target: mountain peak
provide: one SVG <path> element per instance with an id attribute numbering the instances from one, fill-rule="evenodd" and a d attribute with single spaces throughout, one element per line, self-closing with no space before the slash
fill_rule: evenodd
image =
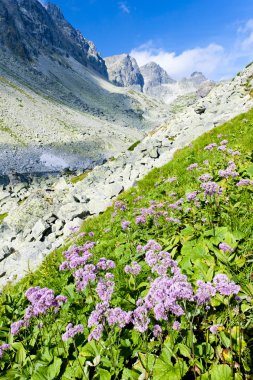
<path id="1" fill-rule="evenodd" d="M 190 78 L 194 79 L 195 78 L 202 79 L 203 81 L 207 80 L 207 79 L 202 72 L 196 71 L 192 73 L 190 77 Z"/>
<path id="2" fill-rule="evenodd" d="M 132 87 L 138 90 L 142 90 L 144 83 L 143 77 L 141 73 L 138 65 L 135 59 L 128 54 L 120 54 L 122 55 L 117 55 L 105 58 L 105 60 L 109 76 L 110 81 L 116 85 L 122 87 Z"/>
<path id="3" fill-rule="evenodd" d="M 173 83 L 175 82 L 162 67 L 158 64 L 154 62 L 150 62 L 140 67 L 140 70 L 144 78 L 145 86 L 145 90 L 148 92 L 149 88 L 159 86 L 163 84 Z"/>

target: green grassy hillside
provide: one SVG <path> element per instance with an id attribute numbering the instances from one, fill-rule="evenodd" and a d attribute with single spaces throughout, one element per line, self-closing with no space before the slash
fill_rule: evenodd
<path id="1" fill-rule="evenodd" d="M 253 255 L 253 215 L 252 211 L 253 179 L 253 111 L 250 111 L 200 137 L 189 146 L 177 152 L 171 162 L 161 168 L 153 170 L 133 188 L 121 195 L 112 207 L 99 216 L 85 221 L 80 231 L 73 231 L 72 239 L 61 249 L 50 255 L 36 272 L 29 275 L 16 285 L 6 287 L 0 301 L 0 379 L 30 379 L 34 380 L 51 379 L 113 379 L 132 380 L 137 379 L 174 380 L 199 378 L 205 380 L 251 379 L 253 372 L 253 297 L 252 271 Z"/>

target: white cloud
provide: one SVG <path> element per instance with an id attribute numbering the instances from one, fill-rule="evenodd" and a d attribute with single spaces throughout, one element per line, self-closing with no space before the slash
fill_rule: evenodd
<path id="1" fill-rule="evenodd" d="M 246 51 L 253 48 L 253 19 L 249 19 L 244 26 L 242 26 L 238 29 L 238 33 L 242 36 L 241 45 L 242 50 Z"/>
<path id="2" fill-rule="evenodd" d="M 152 41 L 131 51 L 131 55 L 136 59 L 139 65 L 143 65 L 151 61 L 158 63 L 162 67 L 174 78 L 178 79 L 184 76 L 189 76 L 194 71 L 203 71 L 207 75 L 211 75 L 220 63 L 223 58 L 224 50 L 222 46 L 215 44 L 211 44 L 203 48 L 198 47 L 196 48 L 187 50 L 178 55 L 174 52 L 169 52 L 162 49 L 158 49 L 154 47 Z"/>
<path id="3" fill-rule="evenodd" d="M 130 14 L 130 9 L 126 3 L 122 2 L 121 2 L 117 5 L 119 5 L 119 9 L 123 12 L 129 14 Z"/>
<path id="4" fill-rule="evenodd" d="M 176 79 L 180 79 L 185 76 L 189 76 L 194 71 L 202 71 L 208 78 L 215 79 L 222 79 L 232 77 L 253 59 L 253 19 L 250 19 L 235 32 L 234 43 L 228 48 L 214 42 L 204 47 L 194 47 L 177 54 L 172 51 L 168 51 L 156 47 L 152 40 L 132 50 L 130 53 L 137 61 L 140 66 L 152 61 L 157 63 L 167 71 L 169 75 Z"/>

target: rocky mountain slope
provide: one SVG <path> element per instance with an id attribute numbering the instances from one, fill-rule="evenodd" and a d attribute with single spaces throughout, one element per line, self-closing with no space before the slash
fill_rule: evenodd
<path id="1" fill-rule="evenodd" d="M 82 36 L 82 34 L 74 29 L 65 19 L 61 11 L 57 6 L 50 3 L 46 6 L 42 6 L 40 2 L 36 0 L 2 0 L 0 4 L 0 15 L 1 19 L 0 26 L 0 42 L 3 47 L 10 49 L 13 54 L 29 62 L 35 59 L 43 53 L 49 56 L 71 56 L 83 65 L 93 68 L 107 79 L 107 71 L 104 61 L 99 55 L 94 45 Z"/>
<path id="2" fill-rule="evenodd" d="M 135 93 L 131 93 L 125 88 L 119 88 L 108 82 L 105 62 L 98 53 L 93 43 L 86 39 L 65 20 L 59 8 L 51 4 L 44 7 L 38 0 L 3 0 L 0 5 L 0 97 L 1 101 L 0 114 L 0 173 L 7 173 L 12 169 L 23 172 L 57 170 L 66 167 L 83 169 L 90 165 L 104 160 L 120 152 L 142 137 L 145 131 L 157 126 L 168 117 L 167 107 L 148 97 L 141 97 Z"/>
<path id="3" fill-rule="evenodd" d="M 118 194 L 132 186 L 154 167 L 158 167 L 169 161 L 176 150 L 181 148 L 203 133 L 248 110 L 253 107 L 253 99 L 250 91 L 252 87 L 253 65 L 250 65 L 240 74 L 231 81 L 221 83 L 213 88 L 207 96 L 191 106 L 178 110 L 170 120 L 148 134 L 133 150 L 121 154 L 114 160 L 97 167 L 78 182 L 72 183 L 62 178 L 54 184 L 45 183 L 42 189 L 28 189 L 24 187 L 8 187 L 1 192 L 1 211 L 7 214 L 1 226 L 0 233 L 0 268 L 1 286 L 9 280 L 22 277 L 28 269 L 34 269 L 52 249 L 63 244 L 65 239 L 78 227 L 87 216 L 94 215 L 106 209 Z"/>
<path id="4" fill-rule="evenodd" d="M 197 98 L 206 96 L 215 85 L 215 83 L 209 80 L 200 72 L 195 72 L 188 78 L 177 81 L 170 77 L 166 71 L 160 66 L 154 62 L 147 63 L 146 65 L 139 67 L 135 59 L 129 55 L 125 54 L 105 58 L 106 65 L 109 75 L 109 80 L 117 86 L 133 88 L 161 101 L 169 105 L 179 97 L 189 95 L 195 100 Z"/>

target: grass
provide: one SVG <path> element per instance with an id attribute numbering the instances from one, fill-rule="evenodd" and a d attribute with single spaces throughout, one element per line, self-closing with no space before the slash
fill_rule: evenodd
<path id="1" fill-rule="evenodd" d="M 86 379 L 111 379 L 134 380 L 140 377 L 158 380 L 162 373 L 167 380 L 182 379 L 193 379 L 193 371 L 203 374 L 203 380 L 209 379 L 209 369 L 213 374 L 210 379 L 232 379 L 233 363 L 227 359 L 222 358 L 222 353 L 231 354 L 239 364 L 242 375 L 237 370 L 237 379 L 249 378 L 252 368 L 251 356 L 253 352 L 252 341 L 253 320 L 250 315 L 253 308 L 252 257 L 253 236 L 252 190 L 241 191 L 225 180 L 219 180 L 219 184 L 225 188 L 231 200 L 231 204 L 224 202 L 218 211 L 211 211 L 204 201 L 200 209 L 196 209 L 193 215 L 194 223 L 185 213 L 181 225 L 155 224 L 151 217 L 145 225 L 135 225 L 135 218 L 143 208 L 150 207 L 150 201 L 163 204 L 170 199 L 170 194 L 176 190 L 177 199 L 194 190 L 198 184 L 196 172 L 189 172 L 186 167 L 195 162 L 202 164 L 204 160 L 209 160 L 209 169 L 218 182 L 217 171 L 225 167 L 222 154 L 204 150 L 205 146 L 213 142 L 219 143 L 218 133 L 229 141 L 229 148 L 240 150 L 242 154 L 237 160 L 241 178 L 253 177 L 253 109 L 216 128 L 195 140 L 192 145 L 176 152 L 172 160 L 162 167 L 153 170 L 134 187 L 121 194 L 118 200 L 123 202 L 127 207 L 126 211 L 117 211 L 111 206 L 102 215 L 85 220 L 81 229 L 85 236 L 75 234 L 65 245 L 48 256 L 37 271 L 28 275 L 16 284 L 7 285 L 0 299 L 0 331 L 7 340 L 9 326 L 12 321 L 23 317 L 27 301 L 23 293 L 31 286 L 49 287 L 59 294 L 66 294 L 70 300 L 56 321 L 52 315 L 46 330 L 40 335 L 34 326 L 24 340 L 16 336 L 13 357 L 14 362 L 13 371 L 22 371 L 22 376 L 30 379 L 31 373 L 26 371 L 37 371 L 43 361 L 44 379 L 54 368 L 57 379 L 81 379 L 80 367 L 86 371 Z M 150 238 L 158 241 L 178 262 L 184 273 L 193 283 L 198 279 L 210 282 L 215 273 L 225 273 L 242 287 L 242 310 L 235 304 L 232 315 L 225 300 L 217 298 L 213 302 L 214 312 L 199 314 L 193 326 L 188 327 L 186 319 L 182 318 L 182 333 L 175 336 L 170 327 L 171 319 L 161 324 L 164 330 L 163 341 L 159 343 L 156 339 L 150 340 L 151 330 L 147 336 L 131 328 L 117 333 L 117 339 L 108 329 L 106 337 L 101 344 L 97 342 L 87 343 L 88 334 L 87 319 L 94 307 L 94 293 L 89 290 L 76 294 L 71 273 L 59 272 L 59 265 L 63 260 L 62 253 L 75 243 L 78 247 L 89 240 L 97 241 L 92 251 L 95 263 L 101 256 L 114 260 L 117 266 L 114 273 L 116 286 L 114 304 L 124 309 L 133 307 L 138 297 L 144 297 L 149 289 L 148 270 L 141 254 L 137 254 L 135 249 L 138 244 L 145 245 Z M 72 343 L 67 343 L 64 349 L 57 335 L 56 326 L 64 333 L 63 327 L 70 321 L 74 323 L 82 323 L 85 328 L 84 334 L 76 342 L 79 352 L 79 363 L 75 358 L 77 354 Z M 143 271 L 139 279 L 129 278 L 124 272 L 124 266 L 135 259 L 142 265 Z M 231 336 L 231 328 L 227 327 L 228 321 L 235 330 L 242 322 L 246 335 L 240 335 L 239 359 L 236 343 Z M 228 257 L 221 254 L 216 246 L 223 240 L 233 245 L 236 253 Z M 208 336 L 208 326 L 213 323 L 224 324 L 224 331 L 217 337 Z M 121 230 L 121 219 L 129 220 L 131 224 L 129 232 Z M 20 344 L 29 353 L 30 359 L 22 359 Z M 210 211 L 213 225 L 206 225 L 202 219 L 209 216 Z M 177 183 L 167 183 L 166 179 L 177 176 Z M 197 330 L 190 341 L 190 328 Z M 6 367 L 1 367 L 6 371 L 10 362 L 6 356 Z M 58 359 L 60 368 L 56 367 L 53 357 Z M 7 378 L 12 374 L 7 371 L 2 379 Z M 241 350 L 243 345 L 243 359 L 241 362 Z M 236 311 L 236 306 L 240 310 L 239 317 Z M 92 230 L 94 238 L 88 235 Z M 66 357 L 63 350 L 69 350 Z M 181 366 L 178 375 L 177 364 Z M 89 366 L 87 360 L 93 364 Z"/>
<path id="2" fill-rule="evenodd" d="M 0 224 L 2 224 L 4 220 L 8 215 L 8 213 L 3 213 L 5 214 L 0 214 Z"/>
<path id="3" fill-rule="evenodd" d="M 81 181 L 86 178 L 91 171 L 92 170 L 87 170 L 87 171 L 77 176 L 71 178 L 70 181 L 73 184 L 75 184 Z"/>
<path id="4" fill-rule="evenodd" d="M 13 130 L 9 127 L 4 124 L 3 120 L 0 120 L 0 132 L 2 132 L 6 133 L 14 139 L 18 143 L 22 146 L 27 146 L 27 145 Z"/>
<path id="5" fill-rule="evenodd" d="M 132 151 L 139 145 L 141 141 L 139 140 L 137 141 L 131 145 L 128 149 L 128 151 Z"/>
<path id="6" fill-rule="evenodd" d="M 28 93 L 24 90 L 16 85 L 12 82 L 10 81 L 6 78 L 2 76 L 0 76 L 0 82 L 7 84 L 9 86 L 23 95 L 24 95 L 32 101 L 34 101 L 33 97 Z"/>

